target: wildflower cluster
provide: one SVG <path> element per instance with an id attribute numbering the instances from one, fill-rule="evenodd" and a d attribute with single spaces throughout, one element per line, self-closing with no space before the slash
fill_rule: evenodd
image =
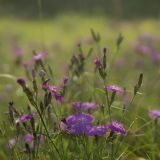
<path id="1" fill-rule="evenodd" d="M 135 121 L 130 114 L 130 108 L 131 108 L 133 113 L 135 108 L 130 107 L 141 88 L 143 83 L 143 73 L 140 73 L 137 81 L 133 86 L 131 91 L 121 85 L 113 82 L 113 81 L 109 79 L 110 69 L 108 58 L 110 53 L 107 48 L 103 48 L 102 52 L 98 57 L 94 56 L 94 62 L 89 59 L 93 50 L 94 49 L 90 49 L 87 54 L 82 50 L 82 46 L 78 44 L 78 54 L 73 55 L 72 57 L 67 71 L 61 80 L 56 82 L 56 80 L 51 69 L 44 59 L 46 59 L 50 54 L 33 51 L 33 56 L 29 65 L 26 69 L 26 75 L 17 78 L 17 83 L 21 88 L 27 99 L 25 102 L 27 107 L 20 108 L 15 105 L 17 103 L 9 102 L 8 117 L 12 130 L 13 135 L 9 137 L 7 147 L 13 154 L 14 158 L 35 160 L 36 159 L 55 159 L 59 160 L 70 159 L 82 159 L 86 160 L 105 159 L 107 157 L 112 160 L 116 159 L 120 159 L 125 144 L 130 149 L 135 142 L 136 144 L 136 139 L 139 135 L 140 130 L 143 126 L 135 130 L 131 128 Z M 93 75 L 99 77 L 96 79 L 89 79 L 90 82 L 95 81 L 94 86 L 90 83 L 88 88 L 88 95 L 85 91 L 82 83 L 78 89 L 77 84 L 80 84 L 81 80 L 85 78 L 86 61 L 92 61 L 92 65 L 95 69 Z M 156 138 L 157 134 L 158 122 L 160 118 L 160 112 L 157 108 L 153 110 L 149 110 L 148 114 L 156 123 L 153 124 Z M 92 30 L 92 35 L 96 43 L 100 42 L 100 37 Z M 117 48 L 118 50 L 123 39 L 122 34 L 117 41 Z M 83 94 L 79 94 L 79 89 Z M 127 98 L 128 103 L 125 102 Z M 73 80 L 76 79 L 77 83 Z"/>

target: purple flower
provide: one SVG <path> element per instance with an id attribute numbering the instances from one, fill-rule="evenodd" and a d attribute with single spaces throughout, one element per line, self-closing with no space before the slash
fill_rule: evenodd
<path id="1" fill-rule="evenodd" d="M 34 56 L 33 56 L 32 60 L 35 61 L 39 61 L 43 59 L 44 58 L 48 57 L 48 53 L 40 53 L 38 54 Z"/>
<path id="2" fill-rule="evenodd" d="M 25 142 L 31 142 L 33 140 L 33 136 L 32 135 L 28 133 L 29 134 L 26 134 L 24 138 L 25 140 Z"/>
<path id="3" fill-rule="evenodd" d="M 67 131 L 72 134 L 77 135 L 82 134 L 86 134 L 86 136 L 89 129 L 91 126 L 93 120 L 93 116 L 88 114 L 82 114 L 84 113 L 80 114 L 72 115 L 62 121 L 61 120 L 60 126 L 63 130 Z"/>
<path id="4" fill-rule="evenodd" d="M 30 62 L 24 61 L 23 60 L 22 64 L 25 70 L 27 70 L 29 68 L 30 64 Z"/>
<path id="5" fill-rule="evenodd" d="M 64 85 L 66 85 L 69 79 L 69 77 L 65 76 L 63 80 Z"/>
<path id="6" fill-rule="evenodd" d="M 8 143 L 9 147 L 10 148 L 11 148 L 16 145 L 16 139 L 10 139 Z"/>
<path id="7" fill-rule="evenodd" d="M 105 86 L 104 89 L 106 90 L 115 91 L 120 94 L 123 94 L 124 93 L 124 89 L 114 85 L 108 85 L 110 86 Z"/>
<path id="8" fill-rule="evenodd" d="M 106 134 L 106 130 L 107 132 L 108 126 L 106 125 L 100 125 L 98 126 L 94 126 L 89 129 L 87 135 L 90 136 L 105 136 Z"/>
<path id="9" fill-rule="evenodd" d="M 17 119 L 15 121 L 16 125 L 17 124 L 21 122 L 24 122 L 29 121 L 33 118 L 33 114 L 25 114 L 23 115 L 22 115 Z"/>
<path id="10" fill-rule="evenodd" d="M 62 102 L 63 100 L 63 96 L 61 94 L 55 93 L 54 92 L 54 96 L 57 102 Z"/>
<path id="11" fill-rule="evenodd" d="M 110 128 L 112 132 L 114 132 L 124 135 L 126 135 L 126 131 L 123 125 L 123 124 L 120 123 L 114 120 L 111 121 L 113 122 L 109 125 L 108 126 L 109 130 Z"/>
<path id="12" fill-rule="evenodd" d="M 55 98 L 57 102 L 62 102 L 62 101 L 64 97 L 59 93 L 60 89 L 60 87 L 58 86 L 52 86 L 54 87 L 51 86 L 47 83 L 43 83 L 42 88 L 44 89 L 48 89 Z"/>
<path id="13" fill-rule="evenodd" d="M 93 102 L 73 102 L 72 105 L 74 108 L 79 109 L 87 110 L 92 109 L 97 109 L 95 108 L 99 107 L 99 105 Z"/>
<path id="14" fill-rule="evenodd" d="M 160 117 L 160 110 L 150 110 L 149 112 L 149 116 L 155 119 L 158 119 L 159 121 Z"/>
<path id="15" fill-rule="evenodd" d="M 102 64 L 99 58 L 98 57 L 94 60 L 94 64 L 98 67 L 101 67 L 102 65 Z"/>
<path id="16" fill-rule="evenodd" d="M 23 51 L 19 46 L 15 45 L 12 47 L 12 49 L 16 57 L 20 57 L 23 53 Z"/>
<path id="17" fill-rule="evenodd" d="M 67 124 L 72 125 L 84 125 L 91 124 L 93 120 L 93 116 L 89 114 L 87 114 L 81 113 L 83 114 L 78 114 L 69 116 L 66 120 Z"/>

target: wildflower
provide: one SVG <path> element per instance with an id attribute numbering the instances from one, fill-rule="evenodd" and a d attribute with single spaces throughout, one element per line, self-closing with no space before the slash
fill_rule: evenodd
<path id="1" fill-rule="evenodd" d="M 105 86 L 104 89 L 106 90 L 115 91 L 120 94 L 123 94 L 124 93 L 124 89 L 114 85 L 108 85 L 110 86 Z"/>
<path id="2" fill-rule="evenodd" d="M 48 57 L 48 53 L 40 53 L 38 54 L 34 56 L 33 56 L 32 60 L 35 61 L 39 61 L 43 59 L 44 58 Z"/>
<path id="3" fill-rule="evenodd" d="M 60 87 L 58 86 L 53 86 L 53 87 L 48 84 L 49 83 L 44 83 L 42 86 L 43 89 L 47 89 L 51 92 L 52 96 L 53 94 L 57 102 L 62 102 L 63 98 L 63 97 L 60 93 Z"/>
<path id="4" fill-rule="evenodd" d="M 69 77 L 65 76 L 63 80 L 64 85 L 66 85 L 69 79 Z"/>
<path id="5" fill-rule="evenodd" d="M 95 108 L 99 107 L 99 105 L 93 102 L 73 102 L 72 105 L 74 108 L 79 109 L 87 110 L 92 109 L 97 109 Z"/>
<path id="6" fill-rule="evenodd" d="M 32 69 L 32 81 L 34 81 L 36 76 L 36 71 L 34 67 Z"/>
<path id="7" fill-rule="evenodd" d="M 64 97 L 60 94 L 56 93 L 54 95 L 57 102 L 62 102 L 63 98 Z"/>
<path id="8" fill-rule="evenodd" d="M 112 132 L 116 132 L 122 135 L 126 135 L 126 131 L 123 125 L 123 124 L 120 123 L 114 120 L 113 120 L 109 126 L 108 124 L 108 128 L 111 129 Z"/>
<path id="9" fill-rule="evenodd" d="M 28 133 L 29 134 L 26 134 L 24 138 L 25 140 L 25 142 L 31 142 L 33 140 L 33 136 L 32 135 Z"/>
<path id="10" fill-rule="evenodd" d="M 160 110 L 150 110 L 149 112 L 149 116 L 158 120 L 160 119 Z"/>
<path id="11" fill-rule="evenodd" d="M 8 143 L 9 147 L 10 148 L 11 148 L 16 145 L 16 139 L 10 139 Z"/>
<path id="12" fill-rule="evenodd" d="M 63 130 L 67 131 L 72 134 L 77 135 L 82 134 L 86 134 L 86 136 L 89 129 L 91 126 L 93 120 L 93 116 L 88 114 L 82 114 L 84 113 L 80 114 L 72 115 L 67 118 L 62 120 L 60 124 L 60 126 Z"/>
<path id="13" fill-rule="evenodd" d="M 98 57 L 94 60 L 94 65 L 95 63 L 96 67 L 100 68 L 98 67 L 102 67 L 102 64 L 99 58 Z"/>
<path id="14" fill-rule="evenodd" d="M 106 132 L 108 128 L 108 126 L 104 125 L 100 125 L 98 126 L 94 126 L 90 128 L 87 134 L 89 136 L 105 136 L 106 134 Z"/>
<path id="15" fill-rule="evenodd" d="M 16 125 L 17 124 L 21 122 L 23 122 L 30 121 L 33 117 L 33 115 L 31 114 L 26 114 L 22 115 L 17 119 L 15 121 Z"/>

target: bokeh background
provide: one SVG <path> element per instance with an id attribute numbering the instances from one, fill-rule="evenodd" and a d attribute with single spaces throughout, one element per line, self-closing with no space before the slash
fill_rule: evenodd
<path id="1" fill-rule="evenodd" d="M 83 50 L 86 56 L 90 48 L 93 48 L 93 52 L 86 64 L 86 73 L 88 80 L 83 88 L 88 94 L 89 85 L 91 89 L 92 75 L 95 67 L 93 63 L 95 57 L 100 56 L 103 47 L 108 48 L 107 58 L 109 65 L 109 83 L 122 87 L 126 87 L 128 96 L 133 95 L 133 88 L 137 81 L 140 73 L 144 73 L 144 78 L 142 87 L 131 107 L 131 120 L 138 120 L 139 127 L 148 122 L 148 110 L 152 108 L 159 108 L 160 104 L 160 16 L 160 0 L 0 0 L 0 127 L 0 132 L 4 131 L 3 126 L 8 126 L 6 120 L 7 118 L 8 102 L 13 101 L 16 106 L 21 112 L 26 106 L 27 100 L 21 89 L 16 82 L 16 77 L 20 76 L 25 78 L 27 82 L 31 85 L 27 76 L 29 73 L 31 76 L 33 50 L 41 52 L 47 52 L 50 56 L 44 60 L 49 64 L 53 71 L 53 80 L 57 81 L 62 78 L 66 73 L 66 68 L 72 55 L 77 53 L 77 45 L 81 44 Z M 4 148 L 0 153 L 0 159 L 8 159 L 8 150 L 5 149 L 6 141 L 2 137 L 0 140 L 0 148 Z M 146 134 L 146 138 L 134 140 L 136 146 L 140 146 L 149 142 L 148 134 Z M 91 28 L 95 33 L 100 35 L 100 40 L 96 44 L 91 33 Z M 90 95 L 84 94 L 79 89 L 75 95 L 82 94 L 85 101 L 89 101 Z M 123 38 L 123 41 L 117 50 L 117 39 L 120 34 Z M 143 149 L 151 151 L 155 150 L 152 144 L 148 147 Z M 144 154 L 137 148 L 136 155 L 142 156 Z M 9 140 L 14 135 L 10 134 L 5 138 Z M 115 108 L 120 106 L 116 102 Z"/>
<path id="2" fill-rule="evenodd" d="M 158 88 L 159 74 L 159 56 L 160 48 L 158 48 L 160 32 L 159 30 L 160 26 L 159 18 L 160 16 L 160 1 L 158 0 L 104 0 L 68 0 L 70 1 L 62 0 L 57 1 L 55 0 L 0 0 L 0 69 L 0 73 L 3 74 L 0 78 L 0 106 L 1 104 L 0 111 L 5 111 L 8 101 L 15 99 L 22 98 L 21 90 L 19 89 L 14 81 L 10 76 L 17 77 L 23 75 L 25 71 L 25 64 L 28 64 L 31 60 L 33 50 L 36 50 L 49 53 L 49 58 L 48 60 L 53 69 L 55 79 L 60 79 L 65 72 L 65 67 L 70 61 L 71 55 L 76 52 L 77 44 L 81 43 L 84 50 L 85 51 L 92 47 L 94 48 L 94 55 L 88 63 L 92 64 L 95 56 L 99 54 L 98 48 L 108 47 L 109 53 L 113 60 L 112 74 L 111 78 L 113 83 L 117 83 L 123 86 L 132 87 L 140 72 L 144 73 L 146 78 L 144 80 L 144 93 L 142 98 L 143 106 L 159 105 L 159 91 L 154 91 Z M 148 45 L 155 49 L 156 56 L 147 56 L 147 54 L 138 54 L 135 45 L 137 43 Z M 92 29 L 101 35 L 101 40 L 98 46 L 93 41 L 90 30 Z M 121 33 L 124 39 L 119 51 L 116 54 L 116 43 L 117 37 Z M 16 54 L 17 50 L 22 53 L 20 65 L 17 65 L 17 58 Z M 154 39 L 152 43 L 148 44 L 148 38 Z M 148 101 L 143 100 L 147 97 Z"/>

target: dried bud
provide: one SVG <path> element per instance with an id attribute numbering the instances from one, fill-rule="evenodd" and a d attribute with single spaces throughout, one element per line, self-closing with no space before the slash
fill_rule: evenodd
<path id="1" fill-rule="evenodd" d="M 142 72 L 139 76 L 138 85 L 140 87 L 141 87 L 143 79 L 143 74 Z"/>
<path id="2" fill-rule="evenodd" d="M 111 106 L 113 102 L 114 102 L 116 94 L 116 91 L 113 91 L 111 97 L 110 104 Z"/>
<path id="3" fill-rule="evenodd" d="M 92 28 L 91 30 L 91 34 L 93 39 L 97 44 L 100 40 L 100 36 L 99 33 L 95 33 L 95 32 Z"/>
<path id="4" fill-rule="evenodd" d="M 103 50 L 103 67 L 105 70 L 107 65 L 106 64 L 107 60 L 106 55 L 107 49 L 105 47 Z"/>
<path id="5" fill-rule="evenodd" d="M 116 45 L 117 43 L 117 48 L 118 50 L 124 38 L 121 33 L 120 33 L 117 39 Z"/>
<path id="6" fill-rule="evenodd" d="M 13 102 L 10 102 L 9 105 L 9 119 L 12 124 L 14 124 L 14 119 L 13 108 L 12 110 L 13 106 Z"/>

